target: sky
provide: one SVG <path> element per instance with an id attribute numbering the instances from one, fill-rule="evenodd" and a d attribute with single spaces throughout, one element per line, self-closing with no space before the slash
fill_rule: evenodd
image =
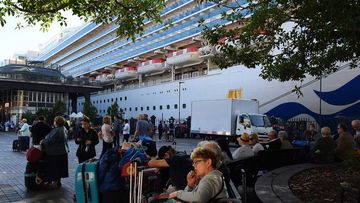
<path id="1" fill-rule="evenodd" d="M 20 21 L 14 17 L 6 17 L 7 22 L 5 26 L 3 27 L 0 26 L 0 61 L 6 59 L 13 58 L 14 53 L 21 53 L 30 50 L 38 51 L 39 45 L 45 43 L 53 37 L 58 33 L 65 29 L 80 26 L 84 23 L 79 19 L 70 15 L 66 15 L 68 16 L 67 27 L 61 26 L 57 23 L 53 23 L 48 31 L 44 32 L 40 31 L 40 26 L 29 27 L 20 29 L 15 29 L 16 23 Z"/>

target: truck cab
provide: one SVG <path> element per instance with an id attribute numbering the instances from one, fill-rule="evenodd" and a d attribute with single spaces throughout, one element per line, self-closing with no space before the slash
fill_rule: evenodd
<path id="1" fill-rule="evenodd" d="M 270 120 L 266 115 L 260 114 L 249 114 L 243 113 L 245 114 L 239 114 L 236 120 L 236 133 L 237 135 L 241 135 L 243 133 L 247 133 L 249 134 L 256 133 L 260 139 L 267 139 L 267 134 L 271 131 L 273 130 Z"/>

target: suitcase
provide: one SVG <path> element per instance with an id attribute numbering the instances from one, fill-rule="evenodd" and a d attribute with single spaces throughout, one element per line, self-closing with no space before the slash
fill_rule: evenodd
<path id="1" fill-rule="evenodd" d="M 36 190 L 41 188 L 41 186 L 37 184 L 35 180 L 37 175 L 38 175 L 39 165 L 38 163 L 33 163 L 27 162 L 25 171 L 24 176 L 24 181 L 25 185 L 28 190 Z"/>
<path id="2" fill-rule="evenodd" d="M 89 160 L 89 161 L 79 164 L 76 170 L 75 179 L 76 203 L 99 203 L 100 201 L 98 183 L 98 160 Z"/>
<path id="3" fill-rule="evenodd" d="M 20 146 L 20 151 L 25 151 L 29 149 L 29 147 L 30 137 L 28 136 L 18 136 L 18 138 Z"/>
<path id="4" fill-rule="evenodd" d="M 163 191 L 161 184 L 161 177 L 159 173 L 157 168 L 144 168 L 143 170 L 142 168 L 143 174 L 143 187 L 142 185 L 143 194 L 151 195 L 152 194 L 158 193 L 162 193 Z"/>
<path id="5" fill-rule="evenodd" d="M 13 141 L 12 146 L 12 150 L 15 151 L 20 151 L 20 146 L 19 139 L 18 141 L 17 139 Z"/>

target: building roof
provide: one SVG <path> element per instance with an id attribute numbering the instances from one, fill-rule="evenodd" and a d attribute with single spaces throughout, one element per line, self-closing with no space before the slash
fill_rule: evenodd
<path id="1" fill-rule="evenodd" d="M 65 76 L 58 70 L 45 68 L 33 66 L 18 64 L 11 64 L 0 67 L 0 74 L 4 73 L 8 73 L 12 74 L 17 73 L 29 74 L 43 76 L 53 77 L 64 78 Z"/>

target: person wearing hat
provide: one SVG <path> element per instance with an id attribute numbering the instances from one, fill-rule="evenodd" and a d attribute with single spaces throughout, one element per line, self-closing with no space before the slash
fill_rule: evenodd
<path id="1" fill-rule="evenodd" d="M 251 144 L 250 140 L 250 136 L 246 133 L 243 133 L 237 140 L 241 146 L 234 151 L 232 155 L 234 160 L 240 160 L 248 158 L 254 156 L 254 152 L 251 147 L 250 144 Z"/>

